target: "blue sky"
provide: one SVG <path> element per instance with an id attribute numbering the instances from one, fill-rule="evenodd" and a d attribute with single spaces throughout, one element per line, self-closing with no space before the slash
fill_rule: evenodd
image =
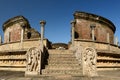
<path id="1" fill-rule="evenodd" d="M 31 26 L 40 32 L 40 26 L 39 21 L 42 20 L 46 20 L 45 31 L 45 37 L 47 38 L 54 43 L 55 42 L 63 42 L 68 43 L 70 40 L 71 36 L 70 31 L 71 28 L 70 21 L 74 19 L 73 14 L 76 11 L 82 11 L 91 13 L 99 15 L 104 17 L 112 21 L 115 25 L 117 29 L 115 34 L 118 38 L 120 41 L 120 33 L 119 35 L 120 29 L 120 0 L 0 0 L 0 34 L 3 35 L 2 26 L 3 23 L 10 18 L 14 17 L 15 16 L 22 15 L 28 19 L 30 23 Z"/>

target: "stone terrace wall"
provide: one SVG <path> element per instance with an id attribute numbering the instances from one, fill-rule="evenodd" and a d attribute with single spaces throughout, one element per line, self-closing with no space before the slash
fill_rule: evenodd
<path id="1" fill-rule="evenodd" d="M 107 43 L 103 42 L 92 41 L 92 39 L 90 42 L 90 40 L 76 39 L 75 40 L 75 45 L 79 45 L 79 44 L 83 46 L 84 47 L 93 47 L 98 51 L 107 51 L 120 53 L 120 50 L 117 45 Z"/>
<path id="2" fill-rule="evenodd" d="M 5 44 L 0 45 L 0 62 L 1 66 L 0 64 L 0 70 L 4 70 L 19 71 L 25 71 L 26 63 L 26 52 L 29 48 L 33 47 L 37 47 L 40 46 L 40 39 L 33 39 L 29 40 L 24 40 L 22 44 L 18 41 L 18 42 L 11 43 Z M 44 39 L 44 45 L 49 48 L 49 43 L 47 39 Z"/>
<path id="3" fill-rule="evenodd" d="M 22 44 L 18 41 L 19 42 L 14 42 L 0 45 L 0 52 L 9 51 L 15 51 L 19 50 L 17 51 L 22 50 L 27 50 L 32 47 L 36 47 L 40 45 L 40 39 L 32 39 L 28 40 L 24 40 Z M 49 48 L 49 43 L 47 39 L 44 39 L 44 45 Z"/>
<path id="4" fill-rule="evenodd" d="M 75 40 L 75 46 L 80 45 L 84 47 L 82 48 L 88 47 L 92 47 L 96 49 L 97 51 L 97 66 L 98 68 L 96 69 L 101 70 L 110 69 L 108 70 L 115 69 L 120 69 L 120 57 L 119 59 L 120 55 L 120 48 L 118 48 L 118 46 L 112 44 L 96 42 L 84 40 Z"/>

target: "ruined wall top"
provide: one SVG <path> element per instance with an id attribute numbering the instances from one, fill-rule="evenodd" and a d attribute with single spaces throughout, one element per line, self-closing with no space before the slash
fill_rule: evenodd
<path id="1" fill-rule="evenodd" d="M 4 43 L 9 43 L 13 42 L 20 41 L 23 34 L 23 39 L 27 39 L 40 38 L 40 33 L 30 26 L 29 22 L 25 17 L 21 16 L 17 16 L 12 18 L 11 18 L 6 21 L 3 25 L 2 28 L 3 26 L 4 36 Z"/>
<path id="2" fill-rule="evenodd" d="M 8 20 L 4 23 L 2 27 L 3 27 L 3 31 L 7 30 L 5 29 L 12 25 L 16 23 L 20 23 L 20 25 L 22 21 L 22 25 L 24 25 L 26 27 L 30 28 L 29 22 L 28 21 L 25 17 L 21 16 L 18 16 L 14 17 Z"/>
<path id="3" fill-rule="evenodd" d="M 115 25 L 109 20 L 103 17 L 93 14 L 84 12 L 76 11 L 74 14 L 74 18 L 77 19 L 84 19 L 93 21 L 104 24 L 110 27 L 113 31 L 115 34 L 116 29 Z"/>

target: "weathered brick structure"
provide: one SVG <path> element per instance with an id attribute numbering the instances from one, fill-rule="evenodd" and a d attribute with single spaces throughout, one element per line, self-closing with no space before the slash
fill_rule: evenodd
<path id="1" fill-rule="evenodd" d="M 118 46 L 118 42 L 114 40 L 114 34 L 116 30 L 116 29 L 113 23 L 107 19 L 103 17 L 93 14 L 89 13 L 76 11 L 74 14 L 74 22 L 73 20 L 74 26 L 72 24 L 72 33 L 74 29 L 74 33 L 71 34 L 73 35 L 72 39 L 74 39 L 72 43 L 75 47 L 77 47 L 82 46 L 83 48 L 90 47 L 94 48 L 97 52 L 97 67 L 98 71 L 100 69 L 104 70 L 109 69 L 119 69 L 120 67 L 120 62 L 118 57 L 120 57 L 120 48 Z"/>
<path id="2" fill-rule="evenodd" d="M 0 44 L 0 70 L 10 70 L 8 69 L 15 71 L 13 70 L 18 71 L 25 71 L 26 63 L 26 53 L 29 48 L 33 47 L 37 47 L 41 45 L 40 42 L 41 37 L 40 33 L 31 27 L 28 21 L 25 17 L 21 16 L 17 16 L 15 17 L 14 17 L 10 19 L 3 24 L 4 38 L 4 42 Z M 50 44 L 51 45 L 49 41 L 47 41 L 49 40 L 44 38 L 43 42 L 45 47 L 50 48 Z"/>
<path id="3" fill-rule="evenodd" d="M 76 19 L 75 30 L 75 39 L 81 39 L 92 40 L 92 35 L 91 26 L 95 26 L 94 31 L 95 29 L 95 41 L 100 42 L 107 42 L 107 34 L 109 34 L 110 43 L 113 43 L 114 35 L 116 29 L 113 23 L 110 21 L 100 16 L 88 13 L 82 12 L 75 12 L 74 15 L 75 21 Z"/>
<path id="4" fill-rule="evenodd" d="M 105 70 L 110 69 L 108 70 L 120 69 L 120 47 L 116 44 L 114 44 L 114 34 L 116 30 L 116 29 L 113 23 L 107 19 L 97 15 L 89 13 L 76 11 L 74 14 L 74 20 L 71 22 L 72 26 L 72 39 L 70 44 L 69 45 L 62 43 L 58 43 L 52 44 L 49 40 L 44 38 L 44 25 L 47 23 L 43 20 L 40 22 L 41 26 L 41 36 L 39 32 L 32 28 L 31 27 L 28 21 L 25 17 L 21 16 L 14 17 L 10 19 L 3 24 L 4 38 L 4 43 L 0 43 L 0 70 L 24 71 L 25 71 L 26 67 L 26 61 L 28 67 L 27 69 L 32 75 L 32 72 L 37 71 L 35 72 L 39 71 L 39 74 L 48 75 L 57 75 L 61 74 L 66 76 L 66 74 L 68 75 L 79 76 L 84 74 L 82 72 L 91 76 L 92 75 L 97 75 L 96 71 L 99 70 Z M 37 67 L 37 69 L 35 66 L 33 69 L 34 64 L 34 62 Z M 38 60 L 39 64 L 39 67 L 36 62 L 37 62 Z M 42 65 L 39 63 L 45 63 Z M 36 53 L 40 52 L 40 54 Z M 37 55 L 37 56 L 34 55 L 38 54 Z M 32 67 L 29 66 L 33 65 L 32 66 Z M 26 54 L 27 53 L 28 57 Z M 27 57 L 27 61 L 26 58 L 26 57 Z"/>
<path id="5" fill-rule="evenodd" d="M 22 40 L 21 39 L 21 32 L 22 28 L 24 30 L 23 37 L 24 35 L 23 39 L 29 39 L 36 38 L 40 38 L 40 36 L 39 31 L 38 33 L 35 29 L 31 28 L 31 27 L 27 19 L 22 16 L 18 16 L 14 17 L 10 19 L 3 24 L 4 38 L 4 43 L 14 42 Z"/>

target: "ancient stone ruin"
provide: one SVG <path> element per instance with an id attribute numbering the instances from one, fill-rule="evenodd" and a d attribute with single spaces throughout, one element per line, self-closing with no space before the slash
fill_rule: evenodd
<path id="1" fill-rule="evenodd" d="M 41 29 L 41 33 L 40 33 L 31 27 L 28 20 L 25 17 L 21 16 L 17 16 L 10 19 L 4 23 L 3 24 L 4 37 L 4 41 L 2 41 L 2 37 L 0 35 L 0 70 L 23 71 L 25 72 L 25 76 L 38 76 L 42 75 L 53 76 L 60 75 L 81 76 L 98 76 L 97 71 L 104 70 L 119 70 L 120 68 L 120 48 L 117 40 L 114 40 L 114 34 L 116 30 L 116 28 L 113 23 L 109 20 L 103 17 L 94 14 L 83 12 L 76 11 L 74 14 L 74 18 L 71 23 L 71 39 L 69 43 L 67 44 L 62 43 L 58 43 L 56 44 L 51 42 L 46 38 L 44 36 L 44 30 L 46 22 L 45 20 L 40 21 Z"/>

